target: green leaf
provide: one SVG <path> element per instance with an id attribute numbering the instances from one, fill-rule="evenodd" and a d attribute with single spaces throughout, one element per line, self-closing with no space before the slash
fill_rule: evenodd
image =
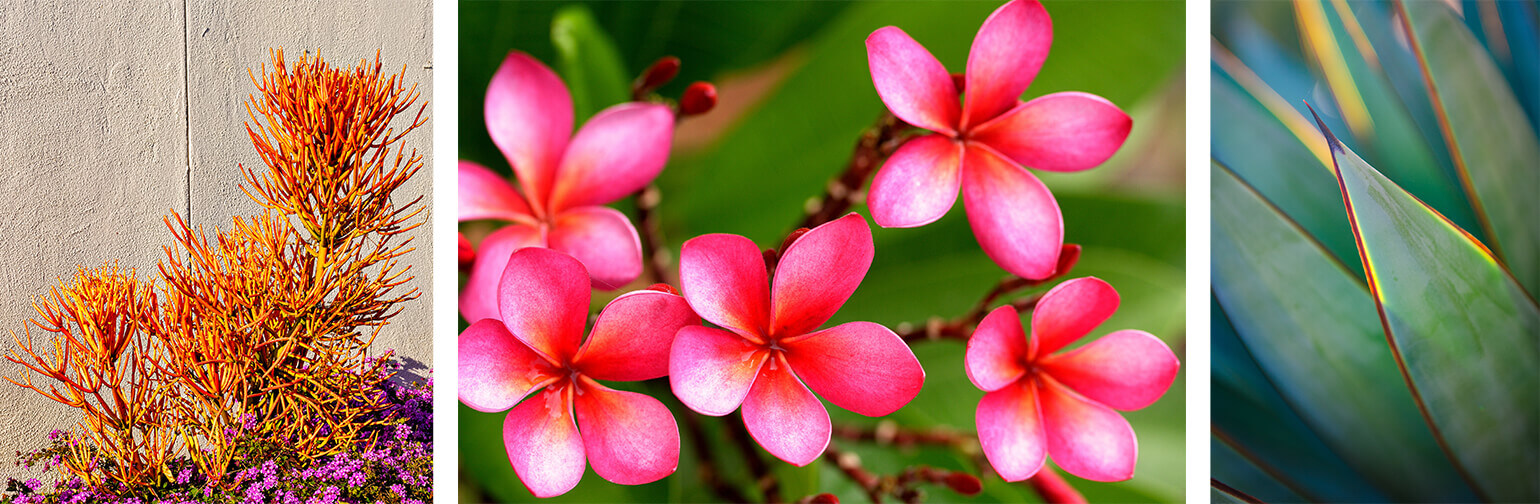
<path id="1" fill-rule="evenodd" d="M 1535 336 L 1540 333 L 1540 308 L 1482 244 L 1394 184 L 1342 144 L 1323 126 L 1322 130 L 1333 151 L 1338 176 L 1382 322 L 1402 369 L 1428 420 L 1464 474 L 1486 498 L 1504 501 L 1540 501 L 1540 451 L 1514 448 L 1540 446 L 1540 349 Z"/>
<path id="2" fill-rule="evenodd" d="M 1306 141 L 1306 135 L 1314 136 L 1308 122 L 1222 46 L 1215 44 L 1211 68 L 1212 118 L 1216 126 L 1211 132 L 1212 156 L 1288 215 L 1331 252 L 1339 260 L 1355 268 L 1356 251 L 1337 189 L 1332 182 L 1329 169 L 1329 154 L 1323 149 L 1316 153 Z M 1363 275 L 1360 269 L 1353 269 L 1356 275 Z"/>
<path id="3" fill-rule="evenodd" d="M 1409 35 L 1409 41 L 1419 57 L 1425 77 L 1432 83 L 1430 94 L 1455 161 L 1486 232 L 1486 237 L 1504 263 L 1529 293 L 1540 292 L 1540 211 L 1540 168 L 1540 141 L 1508 83 L 1490 55 L 1450 8 L 1440 2 L 1397 2 Z"/>
<path id="4" fill-rule="evenodd" d="M 1383 73 L 1373 67 L 1370 60 L 1378 61 L 1378 52 L 1367 44 L 1367 34 L 1361 30 L 1357 17 L 1346 3 L 1326 0 L 1303 0 L 1295 3 L 1299 16 L 1299 28 L 1306 41 L 1305 47 L 1313 53 L 1334 97 L 1338 109 L 1363 151 L 1371 152 L 1376 163 L 1387 168 L 1386 175 L 1420 199 L 1437 209 L 1463 227 L 1473 229 L 1477 222 L 1457 179 L 1439 165 L 1429 144 L 1423 137 L 1406 106 L 1401 101 Z"/>
<path id="5" fill-rule="evenodd" d="M 1231 488 L 1225 488 L 1215 485 L 1213 489 L 1213 502 L 1307 502 L 1306 498 L 1292 490 L 1286 485 L 1248 460 L 1230 446 L 1215 438 L 1210 438 L 1211 468 L 1211 481 Z M 1243 497 L 1251 497 L 1250 501 Z"/>
<path id="6" fill-rule="evenodd" d="M 1357 278 L 1225 167 L 1215 164 L 1212 172 L 1212 272 L 1215 295 L 1234 324 L 1238 335 L 1279 391 L 1320 437 L 1366 478 L 1399 500 L 1469 500 L 1469 495 L 1419 415 L 1384 341 L 1368 290 Z"/>
<path id="7" fill-rule="evenodd" d="M 628 100 L 630 80 L 614 44 L 586 6 L 575 5 L 563 8 L 556 13 L 551 23 L 551 39 L 557 54 L 557 67 L 572 95 L 575 124 L 583 124 L 587 119 L 606 107 Z"/>
<path id="8" fill-rule="evenodd" d="M 1384 502 L 1390 499 L 1376 489 L 1329 448 L 1295 412 L 1259 367 L 1237 334 L 1233 324 L 1216 298 L 1211 296 L 1211 320 L 1213 365 L 1211 447 L 1216 459 L 1211 462 L 1214 477 L 1230 483 L 1237 488 L 1270 501 L 1280 500 L 1274 492 L 1262 490 L 1268 485 L 1251 472 L 1265 473 L 1265 479 L 1288 488 L 1290 493 L 1313 496 L 1311 500 L 1331 502 Z M 1221 459 L 1216 455 L 1227 451 L 1233 458 Z M 1283 499 L 1291 503 L 1304 499 Z"/>

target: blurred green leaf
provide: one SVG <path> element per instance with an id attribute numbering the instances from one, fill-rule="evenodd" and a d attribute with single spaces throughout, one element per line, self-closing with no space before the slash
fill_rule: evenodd
<path id="1" fill-rule="evenodd" d="M 1440 166 L 1411 116 L 1382 73 L 1372 67 L 1371 59 L 1377 62 L 1377 55 L 1369 46 L 1357 44 L 1355 40 L 1366 42 L 1367 36 L 1360 31 L 1350 31 L 1348 27 L 1359 28 L 1358 20 L 1346 3 L 1323 0 L 1302 0 L 1295 3 L 1299 16 L 1299 29 L 1309 43 L 1304 44 L 1314 55 L 1336 99 L 1337 108 L 1363 151 L 1372 152 L 1377 165 L 1387 167 L 1386 175 L 1423 201 L 1440 210 L 1462 227 L 1474 230 L 1476 221 L 1456 178 Z M 1359 104 L 1345 109 L 1343 103 Z"/>
<path id="2" fill-rule="evenodd" d="M 629 100 L 629 77 L 613 43 L 586 6 L 574 5 L 563 8 L 556 12 L 551 25 L 551 39 L 557 54 L 557 68 L 572 95 L 575 124 L 581 124 L 603 108 Z"/>
<path id="3" fill-rule="evenodd" d="M 1289 488 L 1284 484 L 1242 456 L 1230 446 L 1212 437 L 1210 441 L 1211 465 L 1212 469 L 1211 482 L 1218 482 L 1231 488 L 1224 488 L 1211 484 L 1211 503 L 1285 502 L 1307 502 L 1308 500 Z"/>
<path id="4" fill-rule="evenodd" d="M 1212 172 L 1213 229 L 1212 236 L 1214 293 L 1258 364 L 1309 425 L 1355 469 L 1399 500 L 1460 500 L 1470 497 L 1415 408 L 1384 339 L 1367 288 L 1293 224 L 1225 168 L 1216 164 Z M 1425 475 L 1408 482 L 1406 474 Z M 1246 422 L 1225 422 L 1237 428 Z"/>
<path id="5" fill-rule="evenodd" d="M 1504 77 L 1487 52 L 1446 5 L 1432 2 L 1397 2 L 1409 30 L 1409 38 L 1433 87 L 1431 94 L 1459 168 L 1487 229 L 1486 238 L 1517 279 L 1531 293 L 1540 292 L 1540 225 L 1535 224 L 1540 212 L 1540 180 L 1540 141 Z"/>
<path id="6" fill-rule="evenodd" d="M 1325 131 L 1336 161 L 1338 176 L 1369 273 L 1369 285 L 1377 301 L 1382 321 L 1423 410 L 1459 466 L 1488 498 L 1505 501 L 1535 501 L 1540 499 L 1540 452 L 1513 446 L 1540 446 L 1540 350 L 1533 339 L 1540 330 L 1540 308 L 1483 245 L 1391 182 Z"/>

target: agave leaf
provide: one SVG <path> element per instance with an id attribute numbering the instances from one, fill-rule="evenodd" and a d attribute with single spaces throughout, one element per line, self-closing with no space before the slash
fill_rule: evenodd
<path id="1" fill-rule="evenodd" d="M 1320 439 L 1279 394 L 1245 347 L 1217 299 L 1211 296 L 1213 371 L 1212 450 L 1216 458 L 1211 464 L 1214 476 L 1264 500 L 1297 502 L 1305 499 L 1281 497 L 1273 486 L 1282 486 L 1291 494 L 1313 496 L 1311 500 L 1334 502 L 1382 502 L 1390 499 L 1371 486 Z M 1218 453 L 1229 457 L 1221 461 Z"/>
<path id="2" fill-rule="evenodd" d="M 1335 157 L 1338 178 L 1382 323 L 1401 368 L 1428 421 L 1463 474 L 1484 497 L 1498 501 L 1540 501 L 1540 453 L 1532 448 L 1540 445 L 1540 308 L 1485 246 L 1394 184 L 1346 147 L 1325 126 L 1321 126 Z"/>
<path id="3" fill-rule="evenodd" d="M 1233 322 L 1238 335 L 1283 396 L 1334 451 L 1377 486 L 1396 493 L 1391 496 L 1404 501 L 1451 501 L 1471 498 L 1418 413 L 1386 345 L 1366 286 L 1230 171 L 1217 164 L 1212 168 L 1212 271 L 1214 293 Z"/>
<path id="4" fill-rule="evenodd" d="M 1242 456 L 1231 447 L 1218 439 L 1211 437 L 1211 478 L 1214 494 L 1213 502 L 1306 502 L 1310 500 L 1292 490 L 1286 485 Z"/>
<path id="5" fill-rule="evenodd" d="M 603 108 L 628 100 L 629 84 L 624 65 L 614 44 L 586 6 L 576 5 L 562 8 L 552 18 L 551 39 L 556 52 L 558 68 L 571 93 L 576 124 L 581 124 Z"/>
<path id="6" fill-rule="evenodd" d="M 1493 59 L 1448 6 L 1435 2 L 1396 2 L 1411 45 L 1419 57 L 1425 77 L 1431 84 L 1430 95 L 1455 162 L 1491 245 L 1517 279 L 1530 293 L 1540 292 L 1540 204 L 1540 141 L 1512 90 Z"/>
<path id="7" fill-rule="evenodd" d="M 1534 2 L 1479 0 L 1463 0 L 1460 5 L 1465 23 L 1473 36 L 1486 48 L 1502 71 L 1524 108 L 1533 127 L 1540 129 L 1540 123 L 1536 122 L 1540 97 L 1540 82 L 1536 78 L 1536 70 L 1540 70 L 1540 42 L 1537 38 L 1536 28 L 1540 23 L 1540 17 Z"/>
<path id="8" fill-rule="evenodd" d="M 1361 149 L 1373 154 L 1370 158 L 1387 169 L 1385 174 L 1410 192 L 1439 210 L 1463 227 L 1473 229 L 1476 224 L 1470 205 L 1452 173 L 1440 166 L 1426 140 L 1383 73 L 1375 69 L 1380 56 L 1345 0 L 1294 0 L 1304 47 L 1314 56 L 1344 119 Z"/>
<path id="9" fill-rule="evenodd" d="M 1314 135 L 1307 119 L 1297 113 L 1278 95 L 1221 45 L 1215 42 L 1211 78 L 1213 124 L 1224 126 L 1213 128 L 1211 135 L 1213 158 L 1227 166 L 1295 220 L 1345 264 L 1355 265 L 1356 250 L 1337 190 L 1330 179 L 1329 152 L 1316 142 L 1305 143 Z"/>

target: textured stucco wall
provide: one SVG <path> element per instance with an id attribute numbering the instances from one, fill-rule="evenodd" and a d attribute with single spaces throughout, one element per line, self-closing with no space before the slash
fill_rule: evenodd
<path id="1" fill-rule="evenodd" d="M 306 50 L 317 51 L 336 65 L 350 65 L 379 51 L 387 71 L 406 70 L 408 84 L 416 82 L 424 100 L 431 96 L 431 3 L 427 0 L 382 0 L 373 2 L 189 0 L 91 2 L 2 0 L 0 4 L 0 238 L 0 353 L 14 347 L 8 334 L 34 314 L 30 301 L 81 264 L 91 268 L 113 259 L 150 275 L 170 238 L 160 220 L 172 208 L 190 216 L 193 225 L 228 227 L 231 217 L 260 211 L 239 189 L 238 163 L 260 163 L 244 129 L 244 99 L 255 90 L 246 72 L 269 60 L 268 47 L 283 47 L 291 59 Z M 73 425 L 76 414 L 31 392 L 0 381 L 0 478 L 23 475 L 8 456 L 42 446 L 49 430 Z M 417 374 L 432 366 L 430 225 L 415 231 L 417 251 L 407 256 L 423 298 L 410 304 L 381 335 L 377 343 L 421 364 Z M 424 155 L 425 167 L 402 194 L 430 195 L 431 121 L 406 141 Z M 8 362 L 0 361 L 0 374 L 17 375 Z"/>

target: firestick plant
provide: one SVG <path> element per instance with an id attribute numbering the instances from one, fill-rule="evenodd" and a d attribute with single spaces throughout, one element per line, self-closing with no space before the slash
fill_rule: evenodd
<path id="1" fill-rule="evenodd" d="M 710 234 L 688 239 L 679 252 L 679 295 L 666 283 L 620 295 L 599 312 L 587 343 L 581 338 L 592 289 L 615 290 L 646 274 L 658 282 L 672 277 L 646 188 L 667 163 L 674 124 L 709 108 L 686 96 L 676 103 L 653 93 L 678 70 L 678 59 L 661 59 L 632 85 L 632 102 L 610 107 L 587 122 L 568 144 L 574 116 L 568 87 L 548 67 L 520 51 L 510 53 L 494 76 L 486 98 L 487 132 L 512 167 L 517 188 L 483 165 L 460 162 L 460 220 L 511 221 L 473 246 L 461 236 L 460 263 L 469 273 L 460 306 L 468 326 L 460 336 L 460 400 L 479 412 L 507 412 L 502 434 L 509 461 L 523 485 L 539 498 L 564 494 L 579 484 L 586 462 L 611 483 L 642 484 L 665 478 L 679 468 L 681 431 L 675 413 L 688 429 L 703 480 L 726 501 L 750 498 L 720 480 L 698 416 L 740 415 L 722 424 L 727 437 L 736 441 L 765 501 L 782 500 L 776 479 L 757 449 L 798 467 L 825 457 L 876 502 L 890 496 L 917 502 L 920 484 L 942 484 L 967 496 L 980 492 L 980 478 L 964 471 L 913 465 L 900 477 L 875 477 L 830 438 L 865 436 L 834 425 L 821 399 L 861 415 L 879 417 L 901 410 L 919 394 L 928 376 L 909 342 L 948 338 L 968 341 L 964 368 L 932 372 L 961 373 L 987 393 L 976 409 L 977 433 L 929 436 L 982 447 L 981 469 L 1013 482 L 1027 480 L 1047 499 L 1084 500 L 1045 464 L 1049 457 L 1070 474 L 1102 482 L 1132 478 L 1138 449 L 1132 426 L 1114 410 L 1139 410 L 1164 396 L 1180 366 L 1168 345 L 1144 331 L 1120 330 L 1078 347 L 1071 347 L 1114 313 L 1120 301 L 1112 286 L 1096 277 L 1079 278 L 988 311 L 1002 295 L 1062 279 L 1074 265 L 1080 246 L 1064 243 L 1063 217 L 1053 195 L 1027 168 L 1067 172 L 1094 168 L 1117 152 L 1133 127 L 1130 117 L 1106 99 L 1079 92 L 1054 93 L 1024 103 L 1018 99 L 1043 65 L 1053 34 L 1046 8 L 1032 0 L 1011 0 L 984 21 L 971 48 L 966 75 L 951 77 L 932 55 L 896 26 L 878 29 L 866 41 L 873 86 L 889 109 L 875 138 L 862 138 L 850 169 L 778 248 L 762 249 L 744 235 Z M 865 216 L 850 212 L 871 169 L 880 164 L 867 201 L 874 221 L 882 227 L 918 227 L 941 219 L 962 192 L 971 227 L 985 254 L 1010 274 L 969 314 L 919 333 L 856 321 L 823 328 L 859 288 L 878 254 Z M 673 397 L 649 383 L 638 389 L 687 408 L 674 411 L 647 394 L 609 389 L 594 380 L 646 381 L 666 376 Z M 639 226 L 604 204 L 636 193 Z M 926 439 L 925 435 L 880 433 L 871 438 Z M 1029 338 L 1019 310 L 1032 313 Z M 801 501 L 828 501 L 822 493 Z"/>

